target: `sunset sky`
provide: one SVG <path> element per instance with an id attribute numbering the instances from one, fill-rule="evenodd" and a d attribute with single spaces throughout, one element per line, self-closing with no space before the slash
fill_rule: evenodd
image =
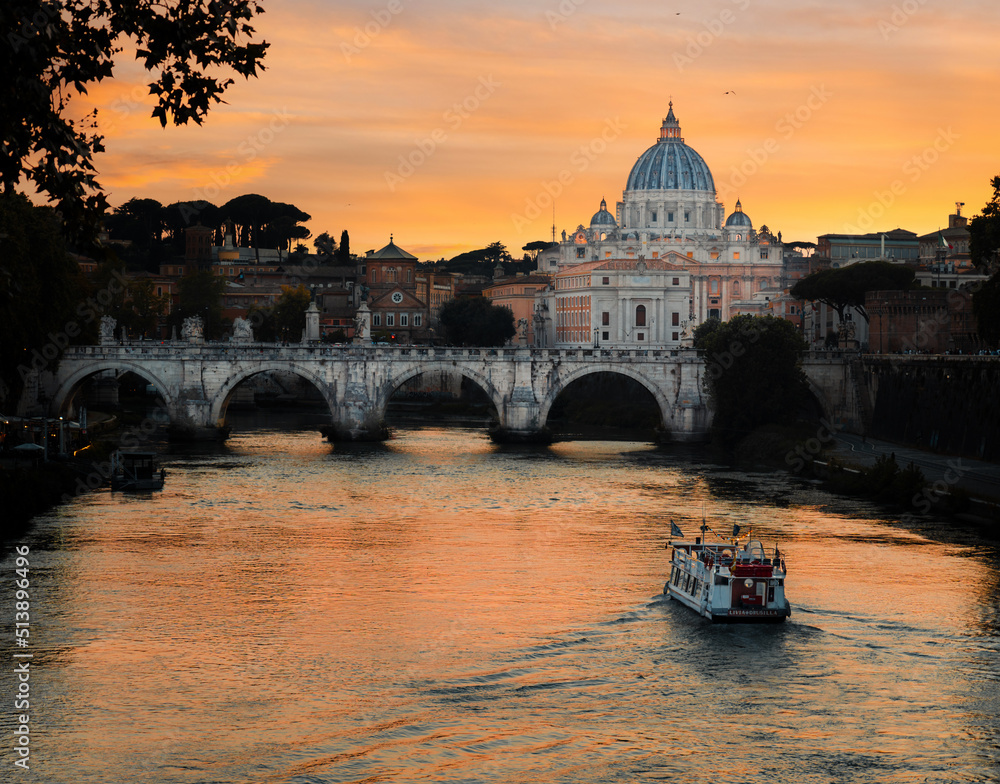
<path id="1" fill-rule="evenodd" d="M 90 92 L 108 140 L 97 165 L 114 207 L 136 196 L 170 202 L 204 197 L 218 205 L 246 192 L 292 203 L 312 215 L 312 233 L 349 231 L 353 252 L 382 247 L 390 238 L 425 261 L 502 241 L 515 256 L 528 241 L 551 238 L 553 192 L 557 230 L 588 222 L 603 196 L 613 211 L 633 162 L 656 140 L 671 97 L 686 141 L 707 161 L 728 214 L 739 197 L 756 227 L 765 224 L 788 240 L 815 241 L 818 234 L 906 228 L 922 235 L 944 225 L 958 200 L 975 216 L 992 195 L 988 180 L 999 174 L 1000 6 L 985 0 L 907 0 L 899 2 L 744 0 L 597 3 L 592 0 L 490 2 L 447 0 L 324 3 L 319 0 L 262 0 L 267 12 L 257 20 L 258 37 L 271 43 L 261 78 L 235 84 L 202 126 L 163 129 L 151 117 L 143 70 L 125 58 L 111 80 Z"/>

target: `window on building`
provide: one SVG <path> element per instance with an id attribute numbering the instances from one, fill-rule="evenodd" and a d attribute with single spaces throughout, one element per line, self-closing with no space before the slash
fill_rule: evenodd
<path id="1" fill-rule="evenodd" d="M 378 282 L 378 271 L 373 269 L 371 272 L 371 282 L 374 284 Z"/>
<path id="2" fill-rule="evenodd" d="M 681 315 L 677 312 L 672 312 L 671 317 L 671 326 L 679 326 L 679 317 Z"/>
<path id="3" fill-rule="evenodd" d="M 719 291 L 719 282 L 716 278 L 710 281 L 710 294 L 717 295 Z"/>
<path id="4" fill-rule="evenodd" d="M 679 278 L 675 276 L 672 280 L 672 285 L 674 286 L 678 286 L 680 285 Z"/>
<path id="5" fill-rule="evenodd" d="M 711 252 L 710 253 L 710 259 L 717 260 L 719 257 L 719 252 L 717 251 L 713 251 Z"/>
<path id="6" fill-rule="evenodd" d="M 763 259 L 768 259 L 768 249 L 761 249 L 760 252 L 760 258 Z"/>
<path id="7" fill-rule="evenodd" d="M 609 285 L 610 283 L 610 278 L 608 277 L 602 277 L 602 285 Z"/>
<path id="8" fill-rule="evenodd" d="M 738 280 L 734 280 L 732 284 L 732 292 L 734 296 L 738 296 L 740 293 L 740 285 Z"/>
<path id="9" fill-rule="evenodd" d="M 395 314 L 391 313 L 386 313 L 386 325 L 391 327 L 395 325 Z"/>
<path id="10" fill-rule="evenodd" d="M 640 341 L 644 341 L 645 336 L 644 333 L 640 332 L 641 333 L 637 333 L 637 340 Z"/>
<path id="11" fill-rule="evenodd" d="M 655 223 L 657 219 L 657 213 L 658 212 L 654 211 L 651 214 L 651 220 L 654 224 Z"/>
<path id="12" fill-rule="evenodd" d="M 372 322 L 373 326 L 381 326 L 381 314 L 375 313 L 372 317 Z"/>
<path id="13" fill-rule="evenodd" d="M 584 258 L 585 256 L 586 249 L 584 248 L 577 248 L 576 250 L 576 254 L 577 258 Z"/>
<path id="14" fill-rule="evenodd" d="M 679 333 L 677 332 L 672 332 L 672 340 L 674 341 L 678 341 L 679 339 Z"/>
<path id="15" fill-rule="evenodd" d="M 690 222 L 690 213 L 686 211 L 685 210 L 684 217 L 685 222 Z"/>
<path id="16" fill-rule="evenodd" d="M 414 327 L 418 327 L 422 326 L 422 314 L 414 314 L 413 319 L 413 323 Z"/>
<path id="17" fill-rule="evenodd" d="M 733 260 L 739 260 L 740 258 L 740 251 L 733 251 Z"/>
<path id="18" fill-rule="evenodd" d="M 609 340 L 609 332 L 604 332 L 600 333 L 602 334 L 602 340 L 606 341 Z"/>
<path id="19" fill-rule="evenodd" d="M 400 326 L 408 326 L 408 318 L 409 320 L 408 314 L 402 313 L 404 314 L 400 314 Z"/>
<path id="20" fill-rule="evenodd" d="M 602 312 L 601 316 L 602 320 L 602 325 L 606 326 L 610 325 L 610 312 Z"/>
<path id="21" fill-rule="evenodd" d="M 673 212 L 668 212 L 667 214 L 667 218 L 668 222 L 672 222 L 674 220 L 674 216 Z"/>
<path id="22" fill-rule="evenodd" d="M 643 327 L 646 326 L 646 309 L 644 305 L 637 305 L 635 312 L 635 325 Z"/>

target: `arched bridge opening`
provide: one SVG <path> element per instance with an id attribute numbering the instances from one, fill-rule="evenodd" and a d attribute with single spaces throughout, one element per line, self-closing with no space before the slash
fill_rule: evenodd
<path id="1" fill-rule="evenodd" d="M 212 415 L 217 427 L 227 433 L 235 429 L 253 429 L 267 426 L 277 417 L 309 427 L 316 427 L 330 423 L 332 404 L 329 385 L 324 379 L 308 369 L 291 366 L 286 363 L 277 363 L 273 366 L 266 365 L 239 369 L 224 381 L 212 404 Z"/>
<path id="2" fill-rule="evenodd" d="M 149 432 L 169 423 L 172 401 L 166 385 L 157 375 L 141 365 L 119 361 L 111 361 L 82 367 L 67 377 L 55 392 L 49 408 L 51 413 L 72 420 L 80 418 L 82 411 L 85 407 L 91 431 L 98 422 L 115 421 L 125 425 L 143 422 Z"/>
<path id="3" fill-rule="evenodd" d="M 411 369 L 391 379 L 382 391 L 378 402 L 384 423 L 391 428 L 405 425 L 474 426 L 486 427 L 498 423 L 500 416 L 499 409 L 502 404 L 499 393 L 487 378 L 472 370 L 449 363 L 433 363 L 418 369 Z"/>
<path id="4" fill-rule="evenodd" d="M 655 385 L 637 374 L 620 371 L 591 371 L 579 372 L 553 390 L 549 400 L 542 407 L 542 419 L 555 438 L 562 439 L 577 437 L 602 437 L 613 438 L 625 436 L 659 441 L 668 438 L 672 423 L 668 403 Z"/>

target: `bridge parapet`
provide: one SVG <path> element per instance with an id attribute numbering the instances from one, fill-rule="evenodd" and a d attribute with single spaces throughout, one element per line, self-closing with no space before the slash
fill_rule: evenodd
<path id="1" fill-rule="evenodd" d="M 458 373 L 483 389 L 497 410 L 498 433 L 516 440 L 532 440 L 545 433 L 548 415 L 557 397 L 576 381 L 594 373 L 612 373 L 630 377 L 649 391 L 659 408 L 665 432 L 674 440 L 698 440 L 706 436 L 711 417 L 703 384 L 705 361 L 694 349 L 618 349 L 611 347 L 567 349 L 510 347 L 378 346 L 254 343 L 198 343 L 174 342 L 68 347 L 55 370 L 45 374 L 44 385 L 54 412 L 65 413 L 72 405 L 74 395 L 88 377 L 103 371 L 138 373 L 158 390 L 175 429 L 200 437 L 224 431 L 227 407 L 237 387 L 256 373 L 289 372 L 312 382 L 331 408 L 330 433 L 342 438 L 365 439 L 385 437 L 382 422 L 389 399 L 404 383 L 425 372 Z"/>

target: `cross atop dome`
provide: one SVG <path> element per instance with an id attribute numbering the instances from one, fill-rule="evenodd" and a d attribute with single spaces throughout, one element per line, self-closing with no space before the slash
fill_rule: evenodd
<path id="1" fill-rule="evenodd" d="M 683 142 L 681 135 L 681 129 L 678 121 L 675 116 L 672 108 L 673 104 L 671 99 L 669 103 L 669 109 L 668 114 L 662 122 L 659 142 Z"/>

